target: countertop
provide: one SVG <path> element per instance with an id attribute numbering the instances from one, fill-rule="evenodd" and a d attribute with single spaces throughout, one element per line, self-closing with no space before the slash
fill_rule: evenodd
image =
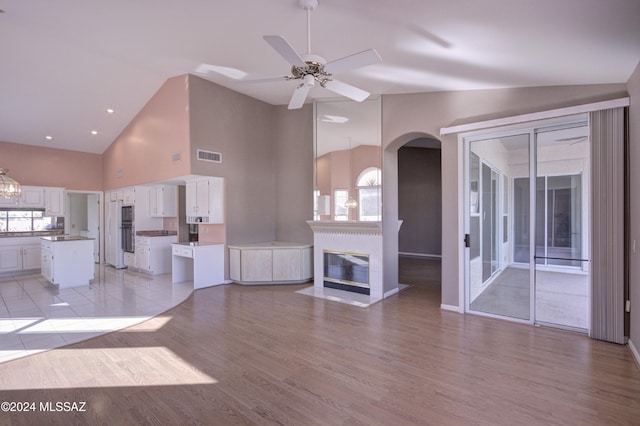
<path id="1" fill-rule="evenodd" d="M 149 230 L 147 231 L 138 231 L 136 232 L 136 236 L 147 237 L 156 237 L 173 236 L 177 236 L 177 232 L 175 231 L 159 230 Z"/>
<path id="2" fill-rule="evenodd" d="M 55 236 L 62 236 L 64 233 L 64 229 L 58 229 L 54 230 L 40 231 L 16 232 L 4 232 L 0 233 L 0 238 L 9 238 L 32 237 Z"/>
<path id="3" fill-rule="evenodd" d="M 177 243 L 173 243 L 170 245 L 175 246 L 195 247 L 204 246 L 208 246 L 225 245 L 222 243 L 208 243 L 188 242 L 179 242 Z"/>
<path id="4" fill-rule="evenodd" d="M 274 249 L 280 248 L 287 249 L 295 249 L 312 247 L 312 244 L 281 241 L 272 241 L 270 242 L 252 243 L 238 244 L 228 245 L 228 248 L 235 249 Z"/>
<path id="5" fill-rule="evenodd" d="M 42 241 L 43 240 L 54 242 L 66 242 L 71 241 L 90 240 L 94 240 L 94 238 L 93 238 L 78 236 L 63 235 L 61 236 L 49 236 L 41 237 Z"/>

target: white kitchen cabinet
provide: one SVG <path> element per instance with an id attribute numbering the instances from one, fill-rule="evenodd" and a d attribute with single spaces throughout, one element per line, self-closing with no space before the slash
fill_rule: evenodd
<path id="1" fill-rule="evenodd" d="M 123 205 L 134 205 L 136 199 L 135 195 L 136 191 L 135 188 L 128 188 L 123 190 L 122 197 Z"/>
<path id="2" fill-rule="evenodd" d="M 298 283 L 309 281 L 313 277 L 312 258 L 313 247 L 309 244 L 305 244 L 277 241 L 262 243 L 234 245 L 229 245 L 229 268 L 230 278 L 236 282 L 242 284 Z"/>
<path id="3" fill-rule="evenodd" d="M 135 268 L 143 272 L 153 275 L 163 274 L 171 272 L 171 244 L 177 243 L 177 235 L 170 235 L 168 236 L 137 236 L 135 250 Z"/>
<path id="4" fill-rule="evenodd" d="M 177 217 L 177 187 L 174 185 L 160 185 L 149 188 L 150 214 L 153 217 Z"/>
<path id="5" fill-rule="evenodd" d="M 21 186 L 21 196 L 17 199 L 8 199 L 0 197 L 0 207 L 14 207 L 37 208 L 45 208 L 44 187 Z"/>
<path id="6" fill-rule="evenodd" d="M 25 246 L 18 245 L 14 246 L 5 246 L 0 248 L 0 273 L 9 272 L 14 272 L 28 270 L 35 270 L 41 268 L 40 250 L 40 246 L 36 245 L 29 245 Z"/>
<path id="7" fill-rule="evenodd" d="M 40 187 L 22 187 L 21 201 L 20 202 L 21 207 L 40 208 L 45 207 L 44 192 L 44 188 Z"/>
<path id="8" fill-rule="evenodd" d="M 191 245 L 188 243 L 182 243 L 178 244 L 172 244 L 172 282 L 175 283 L 187 281 L 193 281 L 194 289 L 202 288 L 217 285 L 224 284 L 224 244 L 211 244 Z"/>
<path id="9" fill-rule="evenodd" d="M 94 244 L 93 239 L 81 237 L 63 236 L 57 237 L 43 237 L 41 241 L 41 274 L 48 281 L 59 286 L 59 288 L 64 288 L 88 285 L 95 276 L 95 270 L 93 250 Z"/>
<path id="10" fill-rule="evenodd" d="M 19 207 L 20 198 L 16 199 L 12 198 L 10 199 L 2 197 L 0 197 L 0 207 Z"/>
<path id="11" fill-rule="evenodd" d="M 125 252 L 124 251 L 123 256 L 124 265 L 128 267 L 134 268 L 136 267 L 135 258 L 135 254 L 130 252 Z"/>
<path id="12" fill-rule="evenodd" d="M 150 271 L 150 253 L 151 247 L 149 239 L 147 238 L 136 237 L 135 254 L 135 260 L 134 267 L 139 270 L 149 273 Z"/>
<path id="13" fill-rule="evenodd" d="M 64 188 L 49 187 L 44 188 L 45 204 L 45 216 L 64 216 L 65 212 L 65 193 Z"/>
<path id="14" fill-rule="evenodd" d="M 33 270 L 41 268 L 41 246 L 34 245 L 32 246 L 27 246 L 23 247 L 22 252 L 22 270 Z"/>
<path id="15" fill-rule="evenodd" d="M 0 272 L 7 272 L 18 271 L 22 270 L 22 247 L 18 246 L 8 246 L 0 248 Z"/>
<path id="16" fill-rule="evenodd" d="M 186 211 L 187 223 L 224 224 L 224 178 L 210 177 L 187 182 L 186 185 Z"/>
<path id="17" fill-rule="evenodd" d="M 273 281 L 273 250 L 269 249 L 256 249 L 252 250 L 243 250 L 241 253 L 241 264 L 240 268 L 242 276 L 242 281 L 251 282 L 269 282 Z"/>
<path id="18" fill-rule="evenodd" d="M 151 187 L 147 186 L 138 186 L 135 190 L 135 196 L 136 202 L 134 206 L 134 220 L 135 232 L 163 229 L 163 218 L 159 217 L 152 217 L 150 210 L 150 192 Z"/>

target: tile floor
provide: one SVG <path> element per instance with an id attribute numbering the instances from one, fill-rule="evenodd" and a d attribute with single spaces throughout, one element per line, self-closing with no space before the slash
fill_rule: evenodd
<path id="1" fill-rule="evenodd" d="M 50 284 L 40 275 L 26 275 L 0 279 L 0 362 L 6 361 L 77 342 L 142 322 L 175 306 L 185 300 L 193 291 L 193 282 L 171 284 L 171 274 L 152 276 L 96 264 L 96 277 L 88 286 L 60 289 Z"/>
<path id="2" fill-rule="evenodd" d="M 577 331 L 586 332 L 589 327 L 589 298 L 588 294 L 589 284 L 589 275 L 580 273 L 566 273 L 561 271 L 539 270 L 536 273 L 536 295 L 535 318 L 537 322 L 569 328 Z M 528 269 L 508 267 L 498 275 L 494 281 L 472 302 L 470 308 L 475 311 L 528 320 L 530 316 L 530 274 Z"/>

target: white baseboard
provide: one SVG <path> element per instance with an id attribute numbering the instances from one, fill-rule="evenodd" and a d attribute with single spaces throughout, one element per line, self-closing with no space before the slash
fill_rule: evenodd
<path id="1" fill-rule="evenodd" d="M 636 363 L 636 364 L 640 369 L 640 354 L 632 341 L 629 338 L 628 344 L 635 359 Z"/>
<path id="2" fill-rule="evenodd" d="M 399 292 L 399 288 L 398 287 L 384 293 L 383 298 L 386 298 L 391 296 Z"/>
<path id="3" fill-rule="evenodd" d="M 462 312 L 458 306 L 443 304 L 441 304 L 440 307 L 443 310 L 451 311 L 459 313 L 463 313 Z"/>
<path id="4" fill-rule="evenodd" d="M 429 258 L 436 258 L 441 259 L 443 255 L 433 254 L 416 253 L 410 252 L 399 252 L 398 254 L 402 256 L 422 257 Z"/>

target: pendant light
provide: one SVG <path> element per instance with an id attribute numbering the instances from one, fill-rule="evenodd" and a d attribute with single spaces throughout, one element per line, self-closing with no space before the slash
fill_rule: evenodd
<path id="1" fill-rule="evenodd" d="M 21 187 L 19 183 L 7 175 L 8 169 L 0 168 L 0 197 L 10 199 L 19 197 L 21 193 Z"/>

